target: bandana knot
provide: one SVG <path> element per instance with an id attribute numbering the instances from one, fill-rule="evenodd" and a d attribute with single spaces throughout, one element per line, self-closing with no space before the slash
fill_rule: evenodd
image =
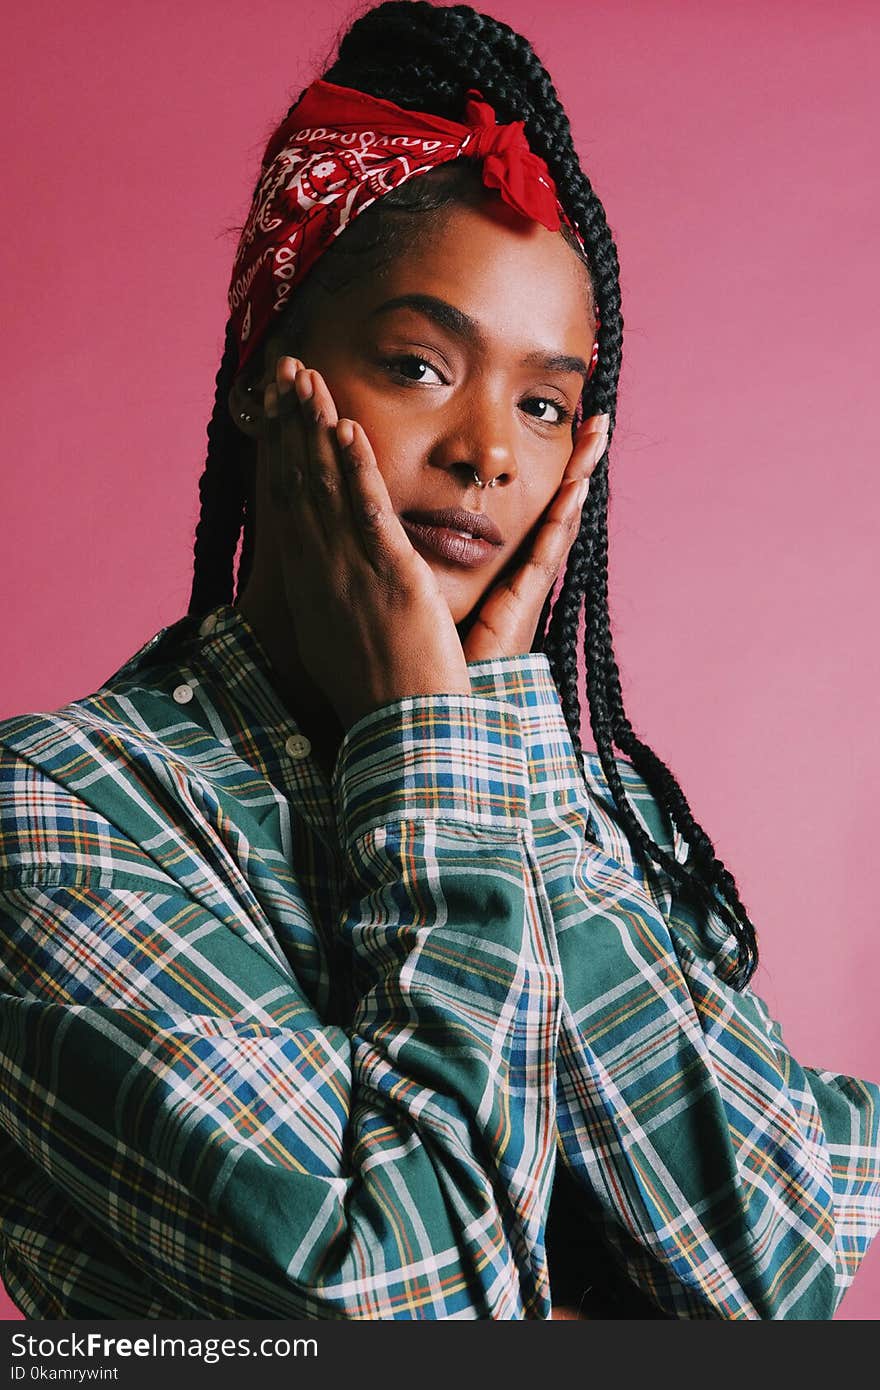
<path id="1" fill-rule="evenodd" d="M 523 120 L 498 125 L 494 110 L 474 88 L 467 93 L 465 119 L 471 130 L 461 152 L 483 161 L 483 183 L 497 190 L 507 203 L 527 217 L 552 230 L 557 230 L 560 222 L 556 191 L 544 162 L 529 149 Z"/>

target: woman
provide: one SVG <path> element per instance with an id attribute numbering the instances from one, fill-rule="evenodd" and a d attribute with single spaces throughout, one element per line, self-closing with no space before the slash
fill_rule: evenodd
<path id="1" fill-rule="evenodd" d="M 469 8 L 388 3 L 362 17 L 342 40 L 338 62 L 298 100 L 269 144 L 233 271 L 227 341 L 209 436 L 190 615 L 155 637 L 89 700 L 3 724 L 1 1118 L 8 1183 L 3 1198 L 4 1282 L 28 1317 L 602 1318 L 831 1318 L 876 1230 L 880 1164 L 877 1086 L 798 1065 L 749 982 L 757 961 L 754 931 L 729 875 L 669 771 L 634 734 L 623 709 L 607 613 L 607 470 L 621 343 L 616 251 L 547 76 L 524 39 Z M 575 646 L 582 605 L 594 757 L 580 749 Z M 242 537 L 234 604 L 231 568 Z"/>

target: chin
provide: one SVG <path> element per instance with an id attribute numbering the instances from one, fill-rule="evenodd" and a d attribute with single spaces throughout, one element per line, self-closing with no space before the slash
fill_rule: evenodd
<path id="1" fill-rule="evenodd" d="M 502 551 L 502 555 L 476 567 L 459 566 L 436 555 L 416 540 L 413 547 L 430 569 L 457 628 L 465 625 L 470 626 L 470 620 L 475 616 L 487 595 L 493 588 L 505 567 L 503 557 L 506 553 L 506 548 Z"/>

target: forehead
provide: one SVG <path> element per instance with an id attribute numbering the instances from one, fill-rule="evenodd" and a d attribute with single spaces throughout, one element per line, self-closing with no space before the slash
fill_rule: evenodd
<path id="1" fill-rule="evenodd" d="M 476 206 L 460 204 L 408 219 L 408 236 L 392 257 L 359 279 L 345 298 L 354 312 L 368 314 L 386 299 L 409 294 L 423 294 L 446 300 L 478 322 L 489 342 L 568 352 L 589 358 L 593 338 L 588 271 L 561 235 L 519 215 L 495 195 L 489 195 Z"/>

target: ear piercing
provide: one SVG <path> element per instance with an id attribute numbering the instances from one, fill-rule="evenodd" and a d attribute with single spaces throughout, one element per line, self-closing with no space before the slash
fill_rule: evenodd
<path id="1" fill-rule="evenodd" d="M 259 384 L 255 383 L 244 387 L 245 394 L 249 396 L 255 396 L 260 390 Z M 254 417 L 248 413 L 243 411 L 238 414 L 239 421 L 246 424 L 252 423 Z"/>

